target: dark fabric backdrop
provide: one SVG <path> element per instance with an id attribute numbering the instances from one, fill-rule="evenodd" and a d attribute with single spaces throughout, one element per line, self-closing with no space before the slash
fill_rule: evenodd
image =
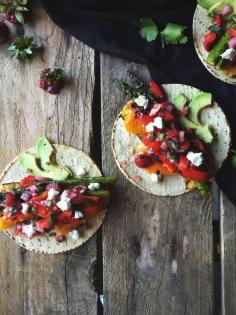
<path id="1" fill-rule="evenodd" d="M 192 23 L 193 15 L 196 5 L 196 1 L 192 0 L 182 0 L 178 1 L 174 0 L 163 1 L 139 0 L 121 0 L 117 1 L 103 0 L 42 0 L 44 6 L 53 21 L 60 27 L 91 47 L 106 53 L 109 53 L 134 62 L 142 63 L 147 65 L 152 77 L 160 83 L 181 83 L 191 85 L 205 91 L 212 92 L 216 101 L 221 105 L 230 122 L 234 147 L 236 147 L 236 124 L 234 123 L 236 116 L 236 87 L 223 82 L 213 77 L 200 62 L 194 49 L 192 35 Z M 148 17 L 153 19 L 161 29 L 167 22 L 173 22 L 184 25 L 188 27 L 186 33 L 189 38 L 187 45 L 168 45 L 163 49 L 159 40 L 148 43 L 139 36 L 138 29 L 131 25 L 132 21 L 136 20 L 141 17 Z M 236 193 L 234 193 L 234 187 L 236 187 L 236 169 L 232 168 L 228 159 L 217 175 L 217 181 L 220 187 L 236 206 Z"/>

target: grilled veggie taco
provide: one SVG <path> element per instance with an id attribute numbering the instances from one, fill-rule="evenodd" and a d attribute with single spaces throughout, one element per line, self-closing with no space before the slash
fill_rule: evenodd
<path id="1" fill-rule="evenodd" d="M 115 177 L 102 177 L 99 169 L 91 158 L 82 151 L 62 145 L 51 145 L 46 138 L 40 138 L 36 147 L 28 150 L 10 163 L 1 176 L 0 199 L 0 230 L 6 231 L 9 236 L 26 249 L 44 253 L 55 254 L 73 249 L 83 244 L 95 233 L 102 223 L 109 203 L 109 196 L 108 185 L 114 182 Z"/>
<path id="2" fill-rule="evenodd" d="M 112 137 L 112 146 L 116 162 L 123 173 L 133 184 L 150 193 L 163 196 L 172 196 L 179 195 L 196 188 L 200 190 L 203 194 L 207 192 L 209 182 L 215 173 L 221 166 L 228 154 L 230 143 L 230 130 L 225 115 L 217 103 L 212 100 L 212 95 L 198 90 L 189 86 L 177 84 L 168 84 L 160 86 L 153 81 L 150 82 L 150 90 L 146 91 L 143 84 L 134 74 L 130 75 L 134 88 L 119 80 L 115 81 L 116 85 L 131 98 L 120 113 L 114 125 Z"/>

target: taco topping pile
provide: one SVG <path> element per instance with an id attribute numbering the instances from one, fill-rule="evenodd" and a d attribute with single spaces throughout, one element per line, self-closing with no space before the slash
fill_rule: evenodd
<path id="1" fill-rule="evenodd" d="M 18 183 L 2 184 L 0 194 L 0 230 L 3 230 L 15 227 L 14 235 L 20 235 L 29 238 L 36 236 L 54 236 L 58 242 L 64 241 L 68 237 L 77 240 L 86 228 L 89 220 L 108 206 L 110 193 L 107 189 L 108 185 L 115 181 L 115 177 L 85 177 L 85 172 L 82 166 L 77 169 L 78 177 L 74 179 L 70 169 L 66 166 L 57 165 L 56 158 L 54 149 L 47 139 L 43 137 L 39 139 L 36 148 L 36 155 L 25 152 L 19 158 L 19 163 L 24 167 L 31 171 L 31 175 L 25 177 Z"/>
<path id="2" fill-rule="evenodd" d="M 210 126 L 202 124 L 199 120 L 199 112 L 203 108 L 212 104 L 212 94 L 201 92 L 193 98 L 190 102 L 184 94 L 179 94 L 174 97 L 171 102 L 168 101 L 162 88 L 155 82 L 151 80 L 149 92 L 147 92 L 137 84 L 138 80 L 137 76 L 135 80 L 137 88 L 132 88 L 125 83 L 118 80 L 115 83 L 121 90 L 133 98 L 133 99 L 126 104 L 121 113 L 126 131 L 135 135 L 141 139 L 142 143 L 138 148 L 139 153 L 135 155 L 134 162 L 137 167 L 142 169 L 151 174 L 152 180 L 158 182 L 162 175 L 171 175 L 179 173 L 191 183 L 192 188 L 202 187 L 209 179 L 208 163 L 209 155 L 206 144 L 213 142 L 213 135 Z M 130 74 L 133 83 L 134 81 L 134 74 Z"/>
<path id="3" fill-rule="evenodd" d="M 208 10 L 208 15 L 210 21 L 208 31 L 204 36 L 203 41 L 203 45 L 205 49 L 209 53 L 207 57 L 207 62 L 212 65 L 219 69 L 223 70 L 226 75 L 230 77 L 236 77 L 236 26 L 235 19 L 236 1 L 212 1 L 209 3 L 207 3 L 203 0 L 198 0 L 199 4 Z"/>

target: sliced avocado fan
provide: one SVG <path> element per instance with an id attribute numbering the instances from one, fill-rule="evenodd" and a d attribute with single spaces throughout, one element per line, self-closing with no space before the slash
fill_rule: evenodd
<path id="1" fill-rule="evenodd" d="M 188 117 L 181 117 L 179 120 L 180 124 L 185 128 L 189 128 L 194 129 L 196 134 L 200 139 L 206 143 L 211 143 L 213 140 L 213 136 L 211 128 L 211 126 L 207 125 L 202 125 L 198 118 L 199 114 L 199 113 L 204 107 L 209 106 L 212 102 L 212 95 L 209 93 L 201 92 L 201 93 L 194 97 L 190 103 L 189 106 L 189 113 Z M 180 110 L 187 104 L 188 100 L 186 96 L 181 93 L 177 95 L 172 99 L 172 104 L 179 110 Z"/>
<path id="2" fill-rule="evenodd" d="M 54 149 L 50 143 L 45 137 L 41 137 L 38 142 L 36 146 L 36 156 L 26 152 L 21 154 L 19 158 L 19 162 L 21 166 L 29 170 L 35 176 L 39 176 L 48 178 L 60 181 L 64 180 L 73 175 L 70 169 L 66 166 L 58 166 L 56 162 L 56 157 Z"/>

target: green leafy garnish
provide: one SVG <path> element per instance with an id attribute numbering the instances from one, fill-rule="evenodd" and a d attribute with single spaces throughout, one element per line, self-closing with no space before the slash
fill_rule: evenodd
<path id="1" fill-rule="evenodd" d="M 194 181 L 195 184 L 197 189 L 198 189 L 201 195 L 204 196 L 208 195 L 209 191 L 209 188 L 207 184 L 202 182 L 196 181 Z"/>
<path id="2" fill-rule="evenodd" d="M 236 150 L 232 149 L 231 152 L 232 153 L 231 156 L 231 165 L 234 167 L 236 167 Z"/>
<path id="3" fill-rule="evenodd" d="M 187 36 L 183 35 L 183 31 L 187 28 L 185 26 L 176 24 L 174 23 L 168 23 L 163 31 L 161 31 L 160 35 L 161 35 L 163 43 L 168 44 L 183 44 L 187 43 L 188 39 Z"/>
<path id="4" fill-rule="evenodd" d="M 0 0 L 0 13 L 7 13 L 14 14 L 16 19 L 20 24 L 24 24 L 24 13 L 27 11 L 29 11 L 27 7 L 27 4 L 28 0 Z"/>
<path id="5" fill-rule="evenodd" d="M 12 58 L 17 58 L 25 63 L 27 62 L 30 55 L 32 55 L 33 51 L 34 50 L 40 48 L 40 45 L 35 44 L 34 42 L 34 38 L 32 37 L 19 37 L 12 43 L 11 44 L 8 49 Z"/>
<path id="6" fill-rule="evenodd" d="M 138 25 L 139 29 L 139 33 L 141 37 L 149 42 L 153 41 L 156 39 L 159 32 L 157 26 L 153 20 L 149 18 L 140 18 L 136 25 Z"/>

